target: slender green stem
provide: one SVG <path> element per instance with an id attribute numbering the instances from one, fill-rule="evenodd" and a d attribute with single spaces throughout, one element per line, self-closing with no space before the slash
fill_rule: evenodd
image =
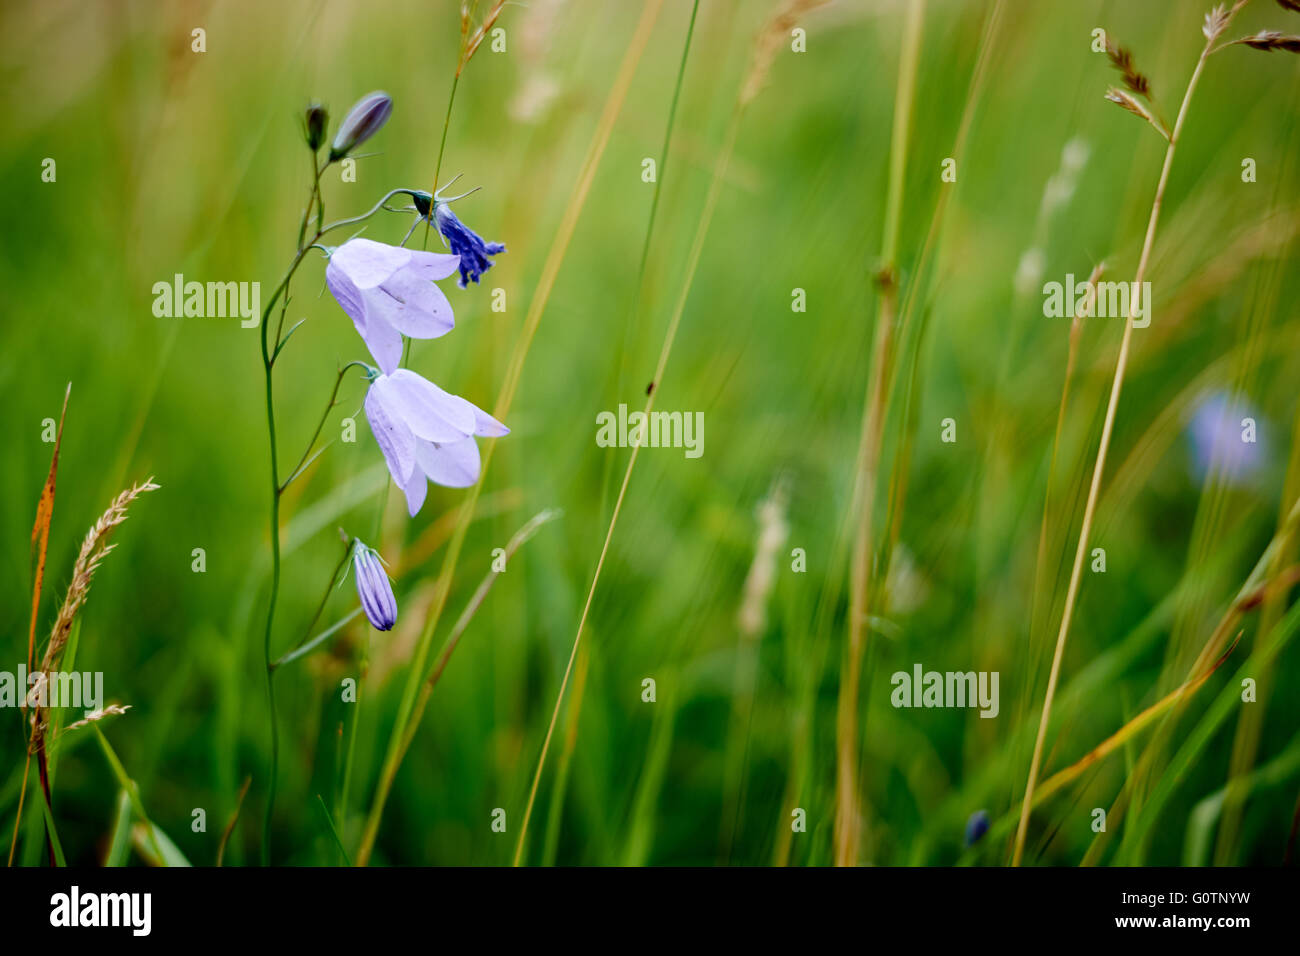
<path id="1" fill-rule="evenodd" d="M 365 369 L 369 367 L 362 361 L 352 361 L 340 367 L 328 402 L 319 423 L 302 455 L 289 476 L 279 487 L 280 492 L 284 491 L 302 472 L 310 462 L 313 449 L 328 420 L 329 414 L 337 404 L 337 396 L 343 380 L 348 370 L 354 367 Z"/>
<path id="2" fill-rule="evenodd" d="M 315 194 L 317 206 L 317 211 L 316 224 L 318 232 L 322 231 L 325 209 L 323 200 L 323 196 L 320 190 L 320 181 L 326 169 L 331 165 L 331 160 L 327 159 L 315 174 Z"/>
<path id="3" fill-rule="evenodd" d="M 882 241 L 882 263 L 876 275 L 881 294 L 858 447 L 853 502 L 855 532 L 850 559 L 850 597 L 848 631 L 837 704 L 836 737 L 836 807 L 833 837 L 834 861 L 837 866 L 856 865 L 861 833 L 859 806 L 859 693 L 862 659 L 868 637 L 874 513 L 886 411 L 889 394 L 888 382 L 898 304 L 897 254 L 909 135 L 925 6 L 924 0 L 912 0 L 907 12 L 895 97 L 885 223 Z"/>
<path id="4" fill-rule="evenodd" d="M 508 416 L 531 345 L 545 311 L 613 127 L 625 101 L 632 76 L 642 56 L 663 0 L 647 0 L 640 22 L 626 52 L 564 211 L 557 233 L 551 245 L 512 354 L 507 375 L 492 411 L 499 420 Z M 434 634 L 446 605 L 451 581 L 494 454 L 495 443 L 488 442 L 484 448 L 479 478 L 461 507 L 453 535 L 446 547 L 430 608 L 414 651 L 397 717 L 382 764 L 381 778 L 394 776 L 401 761 L 401 742 L 419 691 Z M 374 846 L 387 795 L 386 789 L 379 789 L 371 803 L 357 856 L 357 865 L 366 866 Z"/>
<path id="5" fill-rule="evenodd" d="M 661 193 L 661 186 L 665 176 L 672 132 L 680 99 L 681 87 L 698 11 L 699 3 L 694 1 L 678 71 L 678 77 L 670 104 L 665 135 L 661 151 L 648 219 L 640 257 L 639 266 L 628 317 L 624 327 L 622 355 L 618 386 L 621 394 L 624 379 L 627 359 L 630 353 L 629 342 L 639 311 L 642 291 Z M 602 497 L 602 512 L 604 502 Z"/>
<path id="6" fill-rule="evenodd" d="M 518 867 L 523 861 L 528 829 L 544 767 L 599 579 L 617 523 L 639 452 L 640 445 L 634 443 L 622 481 L 575 634 L 574 640 L 539 756 L 526 804 L 512 865 Z M 726 170 L 733 152 L 744 110 L 744 102 L 738 100 L 715 166 L 688 259 L 683 285 L 667 328 L 652 382 L 657 384 L 662 380 L 699 263 Z M 695 20 L 694 8 L 676 80 L 678 93 L 682 84 Z M 658 394 L 652 389 L 646 397 L 642 415 L 648 420 Z M 665 130 L 664 155 L 668 152 L 673 128 L 671 121 Z"/>
<path id="7" fill-rule="evenodd" d="M 356 701 L 353 706 L 353 713 L 343 771 L 343 777 L 336 810 L 336 815 L 342 822 L 346 830 L 346 818 L 355 754 L 357 732 L 360 716 L 359 711 L 363 697 L 362 690 L 369 670 L 369 647 L 371 630 L 366 628 L 366 638 L 359 670 Z"/>
<path id="8" fill-rule="evenodd" d="M 1124 330 L 1081 526 L 1052 661 L 1013 848 L 1011 866 L 1019 866 L 1022 861 L 1030 813 L 1034 804 L 1034 793 L 1040 768 L 1044 745 L 1065 646 L 1080 585 L 1081 571 L 1085 557 L 1127 363 L 1134 324 L 1131 316 L 1126 315 Z M 1167 147 L 1149 218 L 1141 253 L 1131 288 L 1138 289 L 1144 281 L 1156 234 L 1169 174 L 1193 94 L 1217 36 L 1208 38 L 1187 85 Z M 1239 3 L 1228 16 L 1229 21 L 1239 8 Z"/>
<path id="9" fill-rule="evenodd" d="M 436 194 L 440 178 L 440 172 L 445 150 L 451 116 L 462 68 L 458 68 L 451 85 L 438 154 L 435 166 L 435 171 L 433 187 L 431 195 Z M 422 242 L 422 248 L 427 248 L 430 223 L 432 216 L 432 207 L 429 216 L 425 219 L 426 226 Z"/>
<path id="10" fill-rule="evenodd" d="M 364 222 L 384 208 L 388 200 L 397 194 L 411 195 L 413 190 L 406 187 L 401 187 L 390 190 L 377 203 L 364 213 L 357 216 L 341 219 L 323 226 L 317 233 L 314 242 L 325 235 L 339 228 Z"/>
<path id="11" fill-rule="evenodd" d="M 494 569 L 489 571 L 471 598 L 446 639 L 437 659 L 426 680 L 402 741 L 401 752 L 403 756 L 411 745 L 430 697 L 447 666 L 451 656 L 478 610 L 499 573 Z M 544 524 L 559 517 L 560 511 L 552 509 L 546 509 L 536 515 L 515 533 L 504 548 L 503 559 L 508 562 L 519 548 Z"/>
<path id="12" fill-rule="evenodd" d="M 280 525 L 280 499 L 284 491 L 279 478 L 278 456 L 274 407 L 273 370 L 282 340 L 280 336 L 290 283 L 309 250 L 327 233 L 339 228 L 365 221 L 382 209 L 392 196 L 411 191 L 399 188 L 389 191 L 368 211 L 358 216 L 343 219 L 317 228 L 310 242 L 301 242 L 283 278 L 273 292 L 263 312 L 261 322 L 261 346 L 264 365 L 265 393 L 270 459 L 270 478 L 271 492 L 269 525 L 272 553 L 272 573 L 263 644 L 271 746 L 271 766 L 264 820 L 261 859 L 263 865 L 269 865 L 271 825 L 277 788 L 279 753 L 279 737 L 275 703 L 274 682 L 275 662 L 272 658 L 271 641 L 279 590 L 281 566 Z M 268 336 L 269 318 L 277 302 L 282 302 L 281 320 L 273 350 Z M 310 205 L 304 212 L 304 224 L 309 217 Z M 300 235 L 306 231 L 300 228 Z"/>
<path id="13" fill-rule="evenodd" d="M 345 862 L 350 868 L 352 865 L 352 861 L 345 848 L 335 825 L 330 815 L 323 798 L 318 794 L 318 801 L 328 827 Z"/>
<path id="14" fill-rule="evenodd" d="M 272 579 L 264 635 L 264 658 L 266 666 L 266 683 L 272 754 L 269 787 L 264 818 L 261 860 L 263 865 L 269 865 L 271 826 L 277 784 L 279 743 L 274 691 L 274 671 L 271 654 L 271 639 L 279 587 L 281 560 L 279 525 L 279 508 L 281 493 L 279 482 L 273 391 L 273 366 L 266 349 L 266 323 L 264 319 L 262 331 L 265 377 L 266 402 L 270 455 L 271 500 L 269 521 L 272 552 Z"/>
<path id="15" fill-rule="evenodd" d="M 362 610 L 361 606 L 357 608 L 328 628 L 309 640 L 305 640 L 291 651 L 285 654 L 272 664 L 273 668 L 278 668 L 309 654 L 358 616 Z"/>
<path id="16" fill-rule="evenodd" d="M 310 634 L 322 615 L 340 573 L 352 553 L 354 539 L 345 540 L 342 556 L 332 571 L 323 594 L 315 612 L 304 630 L 303 638 L 291 651 L 282 656 L 273 663 L 272 667 L 277 668 L 308 653 L 356 616 L 356 611 L 313 639 Z"/>

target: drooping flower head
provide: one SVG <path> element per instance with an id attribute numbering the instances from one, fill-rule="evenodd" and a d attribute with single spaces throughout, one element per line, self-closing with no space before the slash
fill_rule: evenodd
<path id="1" fill-rule="evenodd" d="M 393 102 L 389 95 L 381 91 L 375 91 L 363 97 L 350 110 L 341 124 L 331 145 L 329 157 L 332 162 L 345 156 L 355 148 L 375 134 L 387 121 L 392 112 Z"/>
<path id="2" fill-rule="evenodd" d="M 467 400 L 448 393 L 411 370 L 398 368 L 390 374 L 375 374 L 364 404 L 366 415 L 392 477 L 407 497 L 409 514 L 413 517 L 425 501 L 428 480 L 447 487 L 469 487 L 478 480 L 481 459 L 473 436 L 501 436 L 509 433 L 508 428 Z"/>
<path id="3" fill-rule="evenodd" d="M 459 259 L 454 255 L 416 251 L 355 237 L 333 251 L 326 269 L 326 280 L 331 293 L 350 317 L 382 371 L 389 374 L 398 368 L 403 350 L 402 334 L 413 338 L 437 338 L 454 328 L 452 309 L 445 295 L 433 282 L 447 277 L 456 271 Z"/>
<path id="4" fill-rule="evenodd" d="M 490 257 L 506 252 L 505 244 L 497 242 L 488 242 L 464 224 L 450 209 L 450 203 L 463 198 L 477 191 L 478 187 L 456 196 L 443 198 L 442 193 L 459 179 L 458 175 L 434 194 L 421 190 L 410 190 L 409 194 L 420 218 L 417 223 L 425 218 L 435 225 L 452 253 L 460 257 L 458 286 L 465 289 L 468 281 L 479 282 L 480 276 L 495 264 Z"/>
<path id="5" fill-rule="evenodd" d="M 479 282 L 480 276 L 494 265 L 490 257 L 507 251 L 505 245 L 498 242 L 487 242 L 461 222 L 445 201 L 435 201 L 433 212 L 434 222 L 453 254 L 460 257 L 459 266 L 460 276 L 458 286 L 465 289 L 468 281 Z"/>
<path id="6" fill-rule="evenodd" d="M 386 632 L 394 626 L 397 616 L 397 604 L 391 584 L 377 552 L 357 539 L 353 551 L 353 567 L 358 595 L 367 618 L 376 629 Z"/>

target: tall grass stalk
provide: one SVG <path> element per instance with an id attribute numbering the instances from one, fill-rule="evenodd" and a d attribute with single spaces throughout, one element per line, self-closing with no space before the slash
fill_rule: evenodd
<path id="1" fill-rule="evenodd" d="M 665 175 L 681 90 L 681 77 L 689 52 L 700 5 L 697 0 L 693 4 L 673 95 L 670 103 L 663 144 L 635 281 L 623 330 L 622 346 L 617 370 L 615 395 L 622 395 L 627 379 L 627 368 L 631 354 L 630 343 L 643 303 L 642 296 L 661 195 L 661 188 Z M 564 746 L 552 785 L 550 808 L 547 817 L 542 859 L 543 866 L 551 866 L 558 851 L 560 826 L 573 753 L 576 747 L 579 715 L 582 709 L 589 658 L 588 647 L 582 646 L 576 664 L 576 675 L 567 710 Z M 603 514 L 607 505 L 615 458 L 608 455 L 602 481 L 599 511 Z"/>
<path id="2" fill-rule="evenodd" d="M 640 445 L 634 445 L 631 452 L 576 631 L 574 641 L 557 696 L 530 789 L 514 857 L 514 866 L 521 864 L 529 824 L 542 772 L 579 645 L 597 586 L 640 449 Z M 683 288 L 673 312 L 652 381 L 657 385 L 661 382 L 703 249 L 704 241 L 720 191 L 721 185 L 735 142 L 743 109 L 738 107 L 733 114 L 700 218 L 694 242 L 688 257 Z M 660 390 L 657 386 L 647 397 L 643 407 L 644 420 L 648 420 Z"/>
<path id="3" fill-rule="evenodd" d="M 480 25 L 471 33 L 471 8 L 466 4 L 461 5 L 460 36 L 457 65 L 450 88 L 433 179 L 433 187 L 429 193 L 436 195 L 440 181 L 440 175 L 453 108 L 460 79 L 466 67 L 481 43 L 500 15 L 506 0 L 494 0 L 493 5 Z M 427 248 L 432 217 L 426 217 L 423 244 Z M 409 346 L 409 338 L 404 348 L 404 358 Z M 386 483 L 384 496 L 386 502 L 388 487 Z"/>
<path id="4" fill-rule="evenodd" d="M 1044 502 L 1035 563 L 1035 584 L 1032 592 L 1029 625 L 1032 634 L 1038 619 L 1036 607 L 1041 594 L 1047 590 L 1045 581 L 1050 522 L 1053 506 L 1052 491 L 1058 460 L 1062 435 L 1064 431 L 1071 387 L 1075 373 L 1083 321 L 1085 312 L 1091 311 L 1090 306 L 1095 299 L 1095 287 L 1104 273 L 1104 263 L 1097 263 L 1087 280 L 1090 293 L 1072 318 L 1068 342 L 1067 356 L 1045 483 Z"/>
<path id="5" fill-rule="evenodd" d="M 512 865 L 521 866 L 529 826 L 540 780 L 591 606 L 639 451 L 639 444 L 633 446 L 588 591 L 539 757 L 527 800 Z M 721 184 L 734 146 L 744 105 L 739 102 L 733 113 L 699 221 L 694 241 L 688 256 L 683 286 L 670 320 L 652 382 L 654 386 L 647 395 L 643 410 L 647 421 L 653 408 L 702 253 L 704 243 L 720 191 Z M 664 151 L 665 159 L 670 142 L 677 99 L 684 76 L 697 10 L 693 8 L 677 76 L 673 104 L 665 136 Z M 645 247 L 647 251 L 651 235 L 648 228 Z M 641 267 L 643 271 L 646 259 L 643 253 Z M 648 227 L 653 228 L 653 218 Z"/>
<path id="6" fill-rule="evenodd" d="M 886 515 L 887 532 L 878 559 L 879 566 L 887 573 L 879 577 L 877 592 L 883 596 L 891 561 L 899 540 L 904 519 L 915 430 L 914 419 L 919 402 L 920 377 L 917 373 L 930 313 L 925 294 L 929 287 L 927 280 L 931 262 L 937 255 L 947 209 L 958 187 L 955 183 L 939 192 L 914 273 L 914 277 L 900 303 L 897 338 L 900 355 L 910 344 L 911 352 L 907 378 L 904 382 L 902 419 L 904 429 L 891 466 Z M 958 165 L 962 163 L 970 127 L 989 73 L 989 68 L 1006 0 L 995 0 L 984 21 L 977 55 L 951 154 Z M 911 331 L 919 311 L 920 319 L 916 332 Z"/>
<path id="7" fill-rule="evenodd" d="M 413 740 L 428 701 L 447 666 L 450 658 L 500 573 L 494 567 L 485 575 L 449 634 L 435 664 L 427 676 L 402 743 L 401 753 L 404 757 Z M 558 511 L 547 509 L 535 515 L 512 536 L 499 557 L 504 562 L 508 562 L 523 544 L 527 542 L 544 524 L 557 519 L 561 515 Z"/>
<path id="8" fill-rule="evenodd" d="M 662 5 L 662 0 L 648 0 L 608 97 L 555 238 L 551 246 L 516 345 L 507 374 L 492 414 L 501 421 L 505 418 L 514 399 L 533 337 L 536 332 L 617 118 L 621 112 L 632 79 Z M 479 480 L 461 508 L 456 528 L 445 552 L 430 612 L 416 647 L 396 719 L 388 744 L 355 863 L 365 867 L 372 853 L 383 811 L 401 760 L 402 748 L 428 661 L 433 636 L 443 612 L 468 527 L 472 521 L 496 445 L 488 441 L 483 454 Z"/>
<path id="9" fill-rule="evenodd" d="M 839 867 L 855 864 L 862 832 L 858 792 L 858 710 L 860 669 L 866 638 L 872 550 L 872 523 L 888 391 L 887 383 L 898 303 L 897 253 L 910 124 L 925 4 L 923 0 L 912 0 L 908 7 L 896 89 L 881 266 L 878 273 L 880 301 L 856 463 L 852 516 L 857 520 L 850 565 L 850 600 L 848 634 L 838 700 L 836 731 L 837 756 L 834 861 Z"/>
<path id="10" fill-rule="evenodd" d="M 1052 662 L 1013 849 L 1012 865 L 1017 867 L 1021 863 L 1042 753 L 1065 646 L 1077 597 L 1089 539 L 1130 350 L 1134 325 L 1131 315 L 1126 314 L 1124 332 L 1121 342 L 1098 450 L 1084 512 Z M 1147 272 L 1171 168 L 1193 95 L 1207 60 L 1214 47 L 1215 34 L 1207 39 L 1187 85 L 1168 143 L 1149 218 L 1141 253 L 1131 288 L 1140 290 Z M 1239 3 L 1227 16 L 1229 22 L 1239 8 Z"/>
<path id="11" fill-rule="evenodd" d="M 1214 864 L 1219 866 L 1232 865 L 1235 856 L 1242 815 L 1253 777 L 1250 769 L 1256 757 L 1263 729 L 1265 709 L 1271 696 L 1269 684 L 1259 686 L 1258 706 L 1243 708 L 1239 714 L 1229 765 L 1228 778 L 1223 791 L 1222 814 L 1215 845 Z M 1284 484 L 1283 501 L 1300 499 L 1300 407 L 1293 420 L 1287 478 Z M 1260 634 L 1267 634 L 1281 620 L 1289 591 L 1280 590 L 1267 598 L 1261 611 Z M 1271 574 L 1276 575 L 1297 560 L 1296 545 L 1293 540 L 1275 556 L 1271 566 Z M 1279 512 L 1278 529 L 1285 527 L 1286 515 Z"/>

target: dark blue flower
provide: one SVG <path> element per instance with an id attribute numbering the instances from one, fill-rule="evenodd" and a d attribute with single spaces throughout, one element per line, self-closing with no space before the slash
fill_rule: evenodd
<path id="1" fill-rule="evenodd" d="M 460 273 L 459 288 L 465 288 L 470 280 L 477 284 L 481 275 L 494 265 L 490 257 L 507 251 L 503 243 L 486 242 L 477 234 L 462 223 L 445 202 L 435 202 L 433 214 L 437 228 L 447 243 L 452 253 L 460 257 L 459 269 Z"/>
<path id="2" fill-rule="evenodd" d="M 987 811 L 981 809 L 972 814 L 969 818 L 966 825 L 964 843 L 966 847 L 972 846 L 984 836 L 990 825 L 990 820 Z"/>
<path id="3" fill-rule="evenodd" d="M 377 552 L 358 540 L 353 553 L 353 566 L 357 589 L 363 610 L 373 626 L 382 631 L 391 630 L 397 618 L 397 605 L 391 584 Z"/>

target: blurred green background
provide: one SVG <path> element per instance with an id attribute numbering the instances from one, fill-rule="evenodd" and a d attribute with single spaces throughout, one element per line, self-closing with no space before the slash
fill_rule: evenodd
<path id="1" fill-rule="evenodd" d="M 511 860 L 535 767 L 630 450 L 596 447 L 596 414 L 642 404 L 676 300 L 694 278 L 656 408 L 704 413 L 704 456 L 651 448 L 640 454 L 601 575 L 538 794 L 525 860 L 573 864 L 827 864 L 833 856 L 836 706 L 847 621 L 846 548 L 874 322 L 905 0 L 840 0 L 782 23 L 766 86 L 744 113 L 697 272 L 687 259 L 752 52 L 779 5 L 703 0 L 694 32 L 639 307 L 632 307 L 654 185 L 642 182 L 642 158 L 659 158 L 691 4 L 665 0 L 617 117 L 526 360 L 433 643 L 437 649 L 506 540 L 537 511 L 563 509 L 509 562 L 451 658 L 393 786 L 372 863 L 501 865 Z M 0 379 L 8 434 L 0 477 L 3 668 L 24 659 L 31 590 L 30 529 L 52 449 L 40 434 L 71 385 L 38 636 L 47 636 L 84 532 L 122 487 L 153 474 L 161 489 L 134 504 L 83 610 L 77 670 L 103 670 L 107 699 L 133 708 L 101 724 L 156 823 L 194 864 L 211 864 L 245 778 L 253 777 L 225 862 L 257 862 L 270 761 L 260 639 L 268 591 L 267 444 L 258 333 L 231 319 L 156 319 L 151 288 L 158 280 L 261 281 L 264 302 L 289 261 L 309 183 L 298 113 L 312 97 L 330 105 L 334 124 L 362 93 L 386 89 L 396 108 L 349 183 L 325 176 L 328 218 L 361 213 L 392 187 L 430 188 L 460 39 L 456 3 L 6 3 L 0 16 L 3 86 Z M 926 2 L 901 208 L 898 273 L 914 319 L 899 343 L 877 503 L 876 590 L 860 703 L 862 863 L 999 864 L 1010 859 L 1006 827 L 964 851 L 966 818 L 984 808 L 997 823 L 1018 811 L 1122 326 L 1107 318 L 1085 323 L 1054 475 L 1045 561 L 1038 572 L 1040 529 L 1069 341 L 1069 320 L 1043 318 L 1040 282 L 1085 276 L 1104 258 L 1109 279 L 1131 279 L 1165 149 L 1159 136 L 1102 98 L 1118 75 L 1091 45 L 1097 27 L 1132 49 L 1170 122 L 1201 47 L 1205 2 Z M 1137 331 L 1091 541 L 1108 553 L 1105 575 L 1085 570 L 1040 779 L 1070 764 L 1178 684 L 1299 492 L 1296 57 L 1236 47 L 1210 58 L 1178 148 L 1151 267 L 1153 324 Z M 481 47 L 459 82 L 441 175 L 483 189 L 456 207 L 466 224 L 509 247 L 477 288 L 443 282 L 458 323 L 447 337 L 411 343 L 411 368 L 491 411 L 617 73 L 643 14 L 641 4 L 535 0 L 503 9 L 506 52 Z M 465 490 L 435 488 L 411 521 L 361 415 L 355 444 L 335 442 L 284 499 L 285 562 L 275 648 L 298 641 L 340 552 L 339 526 L 377 546 L 392 566 L 401 617 L 390 634 L 353 621 L 327 647 L 276 677 L 282 741 L 273 862 L 340 863 L 317 794 L 355 853 L 414 648 Z M 1223 720 L 1126 863 L 1281 863 L 1300 789 L 1300 654 L 1292 647 L 1256 675 L 1260 697 Z M 306 318 L 276 369 L 281 460 L 295 461 L 326 401 L 337 363 L 367 356 L 312 256 L 298 273 L 288 319 Z M 1116 862 L 1132 812 L 1098 836 L 1091 811 L 1115 801 L 1150 731 L 1045 802 L 1032 816 L 1026 862 L 1075 865 L 1097 843 L 1101 862 Z M 92 732 L 60 737 L 53 815 L 69 862 L 101 862 L 116 815 L 117 785 Z M 1197 473 L 1186 425 L 1205 389 L 1237 392 L 1259 417 L 1258 467 L 1248 481 Z M 1000 714 L 892 708 L 890 674 L 913 667 L 1000 672 Z M 766 498 L 785 527 L 757 634 L 737 624 Z M 1170 728 L 1169 759 L 1287 601 L 1285 593 L 1243 623 L 1243 643 Z M 0 832 L 11 835 L 27 734 L 17 710 L 0 718 Z M 1254 0 L 1232 31 L 1300 30 L 1300 16 Z M 17 860 L 44 861 L 38 790 L 29 789 Z M 1073 140 L 1074 179 L 1045 214 L 1043 196 Z M 361 408 L 363 384 L 350 377 L 325 434 Z M 383 214 L 363 234 L 396 244 L 410 218 Z M 351 581 L 331 596 L 323 624 L 357 606 Z M 1231 777 L 1263 769 L 1222 808 L 1214 802 Z M 1041 250 L 1039 282 L 1016 280 L 1031 249 Z M 340 794 L 348 740 L 356 737 L 347 802 Z M 347 678 L 361 678 L 359 705 L 340 699 Z M 791 51 L 791 25 L 807 30 L 807 53 Z M 941 161 L 955 155 L 957 182 L 941 182 Z M 791 809 L 806 810 L 807 832 L 791 832 Z M 957 442 L 939 440 L 944 418 L 956 419 Z M 193 548 L 206 550 L 206 573 L 191 572 Z"/>

